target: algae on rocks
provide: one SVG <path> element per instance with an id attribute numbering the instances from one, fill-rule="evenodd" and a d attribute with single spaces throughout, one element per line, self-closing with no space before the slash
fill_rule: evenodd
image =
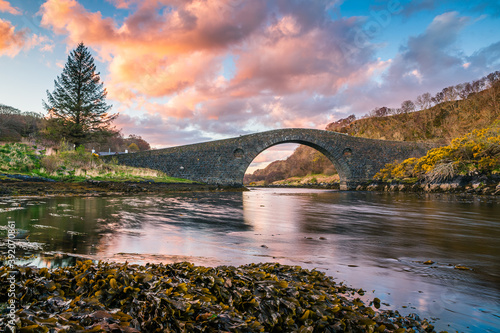
<path id="1" fill-rule="evenodd" d="M 12 274 L 15 278 L 16 318 L 16 329 L 20 332 L 156 332 L 375 332 L 434 332 L 432 325 L 415 315 L 403 316 L 396 311 L 377 310 L 376 299 L 368 306 L 358 296 L 364 292 L 337 283 L 323 273 L 315 270 L 310 271 L 297 266 L 287 266 L 274 263 L 252 264 L 238 267 L 224 266 L 213 268 L 198 266 L 188 263 L 135 265 L 98 262 L 79 261 L 75 266 L 53 269 L 18 266 L 11 268 L 0 266 L 0 303 L 8 302 L 7 290 L 10 284 L 7 280 Z M 0 327 L 6 328 L 9 318 L 5 310 L 0 316 Z"/>

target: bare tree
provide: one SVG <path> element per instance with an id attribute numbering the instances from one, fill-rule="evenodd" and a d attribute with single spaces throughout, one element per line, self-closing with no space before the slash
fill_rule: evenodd
<path id="1" fill-rule="evenodd" d="M 424 110 L 430 108 L 432 105 L 432 97 L 430 93 L 427 92 L 417 97 L 415 103 L 419 110 Z"/>
<path id="2" fill-rule="evenodd" d="M 484 78 L 477 80 L 473 81 L 472 86 L 472 93 L 477 93 L 483 90 L 485 85 L 485 78 Z"/>
<path id="3" fill-rule="evenodd" d="M 400 112 L 404 114 L 410 113 L 415 111 L 416 109 L 415 103 L 410 100 L 407 100 L 402 102 L 400 110 L 401 110 Z"/>
<path id="4" fill-rule="evenodd" d="M 387 116 L 391 114 L 391 109 L 387 107 L 383 106 L 385 107 L 377 107 L 373 109 L 370 113 L 370 116 L 373 117 L 382 117 Z"/>
<path id="5" fill-rule="evenodd" d="M 494 87 L 497 82 L 500 82 L 500 71 L 495 71 L 497 72 L 490 73 L 490 74 L 486 76 L 486 80 L 488 87 L 489 88 Z"/>
<path id="6" fill-rule="evenodd" d="M 454 86 L 450 86 L 445 88 L 442 90 L 443 97 L 443 101 L 446 102 L 450 101 L 454 101 L 457 99 L 458 95 L 456 88 Z"/>
<path id="7" fill-rule="evenodd" d="M 461 90 L 459 92 L 459 97 L 463 100 L 467 99 L 469 96 L 469 95 L 473 93 L 473 88 L 471 83 L 466 83 L 461 86 L 463 86 Z"/>
<path id="8" fill-rule="evenodd" d="M 486 77 L 487 86 L 488 88 L 486 96 L 487 100 L 487 104 L 489 108 L 488 116 L 490 121 L 496 118 L 500 112 L 499 107 L 499 103 L 498 98 L 500 94 L 500 71 L 495 72 L 490 74 Z"/>
<path id="9" fill-rule="evenodd" d="M 438 92 L 432 99 L 432 100 L 435 105 L 439 104 L 444 101 L 444 96 L 443 92 Z"/>

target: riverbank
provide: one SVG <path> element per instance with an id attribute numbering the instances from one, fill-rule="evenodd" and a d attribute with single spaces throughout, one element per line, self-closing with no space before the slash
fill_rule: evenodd
<path id="1" fill-rule="evenodd" d="M 492 195 L 496 196 L 500 195 L 500 176 L 495 175 L 491 176 L 479 176 L 475 177 L 471 176 L 458 176 L 448 181 L 442 182 L 436 182 L 430 183 L 411 180 L 396 180 L 388 182 L 380 181 L 372 181 L 357 185 L 357 186 L 351 190 L 362 191 L 399 192 L 432 193 L 444 193 L 463 194 L 486 195 Z M 281 188 L 300 188 L 323 189 L 340 189 L 340 182 L 333 182 L 331 183 L 314 183 L 292 184 L 272 184 L 265 186 L 255 185 L 251 187 Z"/>
<path id="2" fill-rule="evenodd" d="M 101 196 L 124 194 L 155 194 L 179 192 L 204 192 L 227 191 L 247 191 L 246 187 L 210 185 L 201 183 L 167 183 L 144 180 L 139 182 L 129 181 L 101 181 L 89 180 L 81 182 L 60 182 L 38 177 L 29 177 L 25 176 L 19 179 L 0 177 L 0 197 L 13 196 Z M 389 182 L 375 181 L 357 185 L 353 190 L 360 191 L 399 192 L 432 193 L 445 193 L 500 196 L 500 177 L 466 177 L 460 176 L 446 182 L 434 183 L 403 181 L 393 181 Z M 337 190 L 341 188 L 339 182 L 326 183 L 280 184 L 275 184 L 264 186 L 250 186 L 265 188 L 303 188 Z"/>
<path id="3" fill-rule="evenodd" d="M 11 196 L 100 196 L 123 194 L 156 194 L 176 192 L 190 192 L 233 191 L 244 191 L 245 187 L 233 187 L 212 185 L 208 185 L 200 183 L 168 183 L 149 181 L 134 182 L 128 181 L 97 181 L 91 180 L 80 182 L 64 182 L 50 181 L 36 178 L 20 180 L 10 179 L 0 179 L 0 197 Z"/>
<path id="4" fill-rule="evenodd" d="M 1 306 L 0 324 L 8 332 L 7 325 L 13 324 L 18 331 L 45 332 L 52 330 L 84 330 L 90 332 L 150 332 L 158 330 L 176 332 L 214 332 L 218 331 L 245 332 L 279 331 L 292 332 L 376 331 L 381 332 L 434 332 L 433 326 L 425 319 L 421 320 L 417 315 L 402 316 L 397 311 L 379 310 L 380 300 L 375 298 L 367 305 L 358 297 L 366 292 L 339 284 L 322 272 L 273 263 L 244 265 L 239 267 L 223 266 L 213 268 L 198 266 L 188 263 L 149 265 L 144 266 L 101 262 L 79 261 L 75 266 L 53 269 L 18 266 L 0 266 Z M 8 305 L 10 288 L 14 290 L 16 297 L 10 312 Z"/>
<path id="5" fill-rule="evenodd" d="M 71 183 L 100 182 L 138 183 L 148 183 L 189 184 L 198 183 L 187 179 L 171 177 L 158 170 L 139 168 L 116 164 L 112 161 L 106 163 L 93 154 L 86 152 L 81 146 L 75 150 L 67 148 L 54 155 L 39 155 L 34 146 L 16 143 L 10 143 L 0 146 L 0 181 L 50 182 Z"/>
<path id="6" fill-rule="evenodd" d="M 311 175 L 291 177 L 284 179 L 271 182 L 267 182 L 264 180 L 251 182 L 247 185 L 252 186 L 260 186 L 258 187 L 267 186 L 271 187 L 278 186 L 283 186 L 298 187 L 298 188 L 319 186 L 320 187 L 330 186 L 339 183 L 339 175 L 337 174 L 332 175 L 320 174 L 309 174 Z"/>

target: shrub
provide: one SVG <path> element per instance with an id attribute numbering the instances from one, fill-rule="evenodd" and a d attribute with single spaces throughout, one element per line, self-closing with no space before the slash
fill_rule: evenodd
<path id="1" fill-rule="evenodd" d="M 411 158 L 399 163 L 388 164 L 374 176 L 374 179 L 386 181 L 392 179 L 399 179 L 411 177 L 417 177 L 428 182 L 433 182 L 442 181 L 453 177 L 458 174 L 464 174 L 464 175 L 476 173 L 486 174 L 497 173 L 500 169 L 500 122 L 496 122 L 492 127 L 473 131 L 461 137 L 452 140 L 450 145 L 429 150 L 427 154 L 419 159 Z"/>
<path id="2" fill-rule="evenodd" d="M 131 152 L 138 152 L 140 150 L 136 143 L 132 143 L 128 146 L 128 150 Z"/>
<path id="3" fill-rule="evenodd" d="M 49 156 L 45 156 L 41 158 L 41 165 L 48 173 L 52 173 L 59 169 L 63 164 L 61 160 L 55 155 L 51 155 Z"/>

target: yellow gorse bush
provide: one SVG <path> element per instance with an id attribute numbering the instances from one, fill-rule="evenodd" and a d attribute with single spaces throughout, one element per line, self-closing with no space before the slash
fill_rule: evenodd
<path id="1" fill-rule="evenodd" d="M 488 174 L 500 172 L 500 122 L 496 122 L 495 124 L 487 128 L 475 130 L 461 137 L 455 139 L 447 146 L 432 149 L 424 156 L 420 158 L 409 158 L 400 163 L 388 164 L 374 176 L 374 179 L 380 180 L 401 179 L 411 177 L 417 177 L 422 178 L 439 170 L 444 170 L 436 167 L 449 164 L 454 169 L 454 175 L 475 173 Z"/>

